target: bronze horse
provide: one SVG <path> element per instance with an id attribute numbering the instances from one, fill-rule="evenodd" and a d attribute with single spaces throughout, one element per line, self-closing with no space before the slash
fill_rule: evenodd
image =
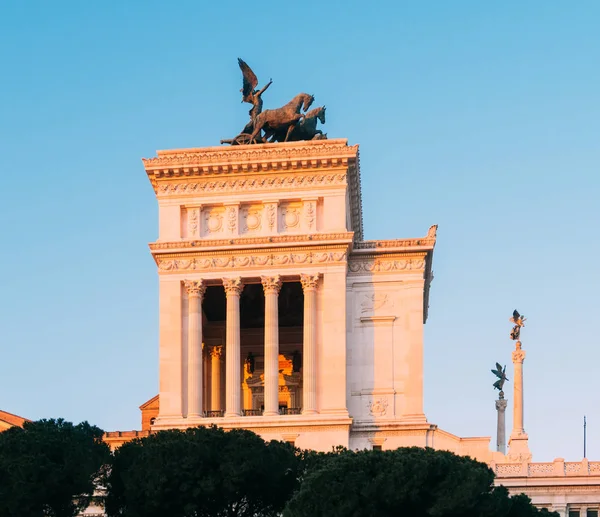
<path id="1" fill-rule="evenodd" d="M 328 138 L 321 130 L 317 129 L 317 123 L 325 124 L 326 121 L 325 116 L 326 107 L 322 106 L 313 109 L 306 113 L 303 118 L 293 129 L 289 135 L 288 141 L 315 140 Z M 279 142 L 284 141 L 286 135 L 284 131 L 276 132 L 270 141 L 272 142 L 279 141 Z"/>
<path id="2" fill-rule="evenodd" d="M 250 143 L 260 136 L 261 130 L 265 130 L 265 140 L 274 135 L 278 132 L 285 131 L 286 135 L 283 141 L 287 141 L 292 131 L 303 117 L 300 111 L 306 112 L 314 100 L 314 96 L 304 93 L 300 93 L 284 106 L 277 109 L 267 109 L 258 114 L 254 120 L 254 129 L 250 137 Z"/>

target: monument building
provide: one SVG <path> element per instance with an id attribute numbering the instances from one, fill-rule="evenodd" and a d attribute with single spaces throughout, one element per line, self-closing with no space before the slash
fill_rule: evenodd
<path id="1" fill-rule="evenodd" d="M 150 426 L 152 430 L 214 424 L 227 428 L 241 427 L 255 431 L 265 438 L 292 441 L 299 447 L 326 451 L 337 445 L 354 448 L 444 444 L 455 451 L 489 459 L 488 438 L 462 440 L 428 423 L 423 410 L 423 326 L 426 322 L 436 226 L 420 238 L 373 241 L 364 240 L 358 147 L 339 139 L 164 151 L 143 162 L 159 205 L 159 239 L 150 246 L 159 277 L 159 383 L 158 412 Z"/>
<path id="2" fill-rule="evenodd" d="M 427 321 L 437 225 L 431 226 L 424 236 L 410 239 L 365 240 L 363 230 L 359 151 L 344 139 L 329 139 L 316 125 L 325 123 L 325 106 L 308 111 L 315 97 L 301 92 L 282 108 L 263 110 L 262 96 L 272 81 L 259 90 L 257 77 L 244 61 L 238 60 L 243 75 L 242 100 L 252 105 L 250 119 L 238 136 L 220 141 L 232 147 L 211 147 L 165 151 L 142 161 L 159 205 L 158 239 L 149 246 L 158 271 L 159 307 L 159 394 L 142 405 L 142 431 L 108 432 L 104 438 L 112 447 L 159 430 L 204 425 L 249 429 L 266 439 L 289 441 L 299 448 L 328 451 L 335 447 L 390 450 L 407 445 L 449 450 L 488 463 L 497 475 L 496 482 L 507 486 L 514 493 L 526 492 L 536 505 L 558 510 L 565 517 L 597 517 L 600 506 L 600 461 L 532 463 L 524 422 L 523 369 L 525 354 L 519 336 L 525 319 L 516 310 L 513 314 L 513 427 L 506 452 L 504 383 L 507 369 L 496 363 L 498 426 L 496 451 L 490 450 L 490 437 L 460 438 L 427 421 L 423 407 L 423 327 Z"/>

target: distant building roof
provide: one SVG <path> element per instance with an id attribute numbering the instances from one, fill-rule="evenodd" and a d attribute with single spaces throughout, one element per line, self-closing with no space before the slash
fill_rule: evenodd
<path id="1" fill-rule="evenodd" d="M 30 421 L 30 420 L 13 414 L 2 410 L 0 410 L 0 432 L 14 426 L 22 427 L 24 423 Z"/>

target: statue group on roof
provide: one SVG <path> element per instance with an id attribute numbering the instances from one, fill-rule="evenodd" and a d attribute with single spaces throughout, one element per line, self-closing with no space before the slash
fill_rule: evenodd
<path id="1" fill-rule="evenodd" d="M 220 143 L 234 145 L 307 140 L 326 139 L 327 135 L 317 128 L 318 122 L 325 123 L 325 106 L 318 107 L 308 111 L 314 100 L 314 95 L 303 93 L 298 94 L 289 102 L 280 108 L 263 110 L 262 94 L 272 85 L 272 79 L 259 90 L 256 89 L 258 85 L 258 79 L 252 70 L 243 60 L 238 58 L 238 63 L 243 75 L 242 101 L 253 105 L 249 112 L 250 119 L 240 134 L 231 139 L 223 139 Z"/>

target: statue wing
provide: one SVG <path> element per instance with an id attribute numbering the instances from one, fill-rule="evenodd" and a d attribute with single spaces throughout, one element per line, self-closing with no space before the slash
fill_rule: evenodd
<path id="1" fill-rule="evenodd" d="M 242 87 L 243 100 L 247 102 L 249 96 L 258 84 L 258 80 L 256 76 L 250 67 L 240 58 L 238 58 L 238 63 L 243 75 L 243 89 Z"/>
<path id="2" fill-rule="evenodd" d="M 515 323 L 519 320 L 520 316 L 519 312 L 516 310 L 514 310 L 513 313 L 513 320 Z"/>
<path id="3" fill-rule="evenodd" d="M 497 370 L 493 370 L 492 368 L 491 372 L 497 376 L 498 378 L 502 378 L 502 376 L 501 369 Z"/>

